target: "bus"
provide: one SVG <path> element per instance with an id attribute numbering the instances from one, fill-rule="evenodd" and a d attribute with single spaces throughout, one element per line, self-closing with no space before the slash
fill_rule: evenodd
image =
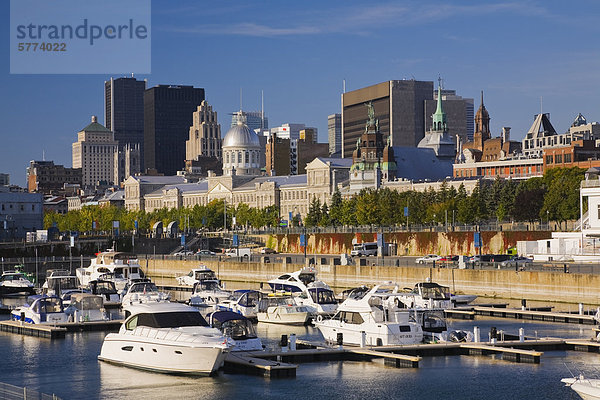
<path id="1" fill-rule="evenodd" d="M 351 256 L 370 256 L 372 255 L 377 256 L 378 250 L 378 246 L 376 242 L 366 242 L 364 243 L 358 243 L 354 244 L 351 252 Z"/>

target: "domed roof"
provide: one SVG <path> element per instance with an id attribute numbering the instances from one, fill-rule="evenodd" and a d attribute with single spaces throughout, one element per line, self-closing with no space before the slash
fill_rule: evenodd
<path id="1" fill-rule="evenodd" d="M 239 121 L 238 124 L 230 129 L 226 134 L 223 140 L 222 146 L 224 149 L 228 147 L 249 147 L 260 148 L 260 144 L 259 139 L 256 133 L 250 129 L 246 125 Z"/>

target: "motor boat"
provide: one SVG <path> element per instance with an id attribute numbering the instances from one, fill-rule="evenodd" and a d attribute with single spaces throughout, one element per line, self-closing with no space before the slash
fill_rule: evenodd
<path id="1" fill-rule="evenodd" d="M 324 316 L 332 316 L 336 311 L 338 306 L 338 302 L 333 291 L 331 289 L 322 287 L 308 287 L 306 291 L 294 297 L 296 305 L 305 306 L 313 316 L 321 315 Z"/>
<path id="2" fill-rule="evenodd" d="M 390 345 L 415 344 L 423 341 L 423 331 L 421 325 L 412 319 L 410 310 L 398 308 L 393 296 L 390 296 L 391 290 L 382 284 L 374 286 L 371 290 L 359 288 L 353 291 L 343 303 L 339 305 L 337 312 L 331 319 L 324 319 L 320 315 L 313 323 L 319 329 L 326 341 L 334 343 L 340 341 L 347 344 L 379 346 Z M 343 335 L 340 339 L 337 334 Z"/>
<path id="3" fill-rule="evenodd" d="M 296 300 L 296 304 L 302 306 L 306 306 L 311 314 L 318 315 L 330 316 L 335 313 L 338 303 L 332 290 L 326 283 L 317 279 L 317 270 L 313 267 L 308 267 L 291 273 L 287 273 L 268 281 L 269 285 L 273 291 L 291 292 L 293 295 L 297 296 Z"/>
<path id="4" fill-rule="evenodd" d="M 210 313 L 205 317 L 211 327 L 219 329 L 224 336 L 232 340 L 233 347 L 230 351 L 262 351 L 263 347 L 261 339 L 257 336 L 256 331 L 252 323 L 249 319 L 238 313 L 230 311 L 219 310 Z"/>
<path id="5" fill-rule="evenodd" d="M 111 249 L 96 254 L 96 258 L 92 259 L 90 265 L 84 268 L 78 268 L 75 272 L 81 286 L 87 286 L 90 281 L 101 279 L 106 280 L 112 280 L 119 291 L 123 290 L 127 283 L 133 279 L 141 279 L 145 277 L 136 255 L 128 253 L 118 252 Z"/>
<path id="6" fill-rule="evenodd" d="M 585 378 L 583 374 L 578 375 L 580 376 L 569 378 L 565 378 L 561 379 L 561 382 L 565 383 L 565 386 L 569 387 L 579 395 L 582 399 L 589 400 L 600 400 L 600 379 L 593 379 Z"/>
<path id="7" fill-rule="evenodd" d="M 105 362 L 163 373 L 205 375 L 213 374 L 224 362 L 224 358 L 231 348 L 231 344 L 218 329 L 210 327 L 197 309 L 183 304 L 166 302 L 155 302 L 130 305 L 131 314 L 122 324 L 118 333 L 110 333 L 105 337 L 98 359 Z"/>
<path id="8" fill-rule="evenodd" d="M 76 322 L 103 321 L 110 320 L 105 310 L 102 297 L 88 293 L 77 293 L 72 295 L 70 305 L 65 309 L 65 313 L 69 316 L 69 321 Z"/>
<path id="9" fill-rule="evenodd" d="M 413 289 L 406 289 L 406 292 L 402 292 L 396 297 L 397 301 L 402 302 L 406 308 L 429 308 L 448 309 L 453 308 L 453 304 L 451 301 L 451 296 L 449 288 L 427 280 L 426 282 L 420 282 L 416 284 Z"/>
<path id="10" fill-rule="evenodd" d="M 42 292 L 49 295 L 55 295 L 59 296 L 70 291 L 76 291 L 80 290 L 78 279 L 67 270 L 47 270 L 46 275 L 46 280 L 42 287 Z"/>
<path id="11" fill-rule="evenodd" d="M 206 280 L 195 283 L 193 289 L 189 304 L 198 307 L 215 306 L 225 300 L 229 299 L 231 295 L 231 292 L 224 290 L 220 285 L 219 280 Z"/>
<path id="12" fill-rule="evenodd" d="M 0 278 L 0 296 L 21 295 L 30 295 L 35 293 L 34 285 L 22 272 L 16 271 L 5 271 Z"/>
<path id="13" fill-rule="evenodd" d="M 72 300 L 73 295 L 77 294 L 88 293 L 90 292 L 87 289 L 83 288 L 78 288 L 74 289 L 70 289 L 62 290 L 60 296 L 64 306 L 66 307 L 70 305 Z"/>
<path id="14" fill-rule="evenodd" d="M 297 305 L 294 298 L 290 294 L 286 295 L 282 293 L 272 293 L 262 299 L 259 306 L 260 311 L 257 314 L 258 321 L 262 323 L 270 323 L 292 325 L 304 325 L 308 323 L 311 315 L 307 307 Z"/>
<path id="15" fill-rule="evenodd" d="M 317 270 L 313 267 L 309 267 L 290 273 L 284 274 L 267 282 L 273 291 L 279 291 L 290 292 L 294 294 L 306 292 L 309 287 L 318 287 L 327 289 L 331 289 L 326 283 L 317 279 Z"/>
<path id="16" fill-rule="evenodd" d="M 198 268 L 193 268 L 187 275 L 176 277 L 176 279 L 179 285 L 188 286 L 193 286 L 195 283 L 206 280 L 218 280 L 216 275 L 214 271 L 203 265 Z"/>
<path id="17" fill-rule="evenodd" d="M 255 290 L 235 290 L 230 296 L 229 298 L 220 301 L 217 305 L 218 310 L 231 311 L 242 315 L 247 318 L 256 319 L 259 308 L 259 303 L 262 297 L 262 293 Z"/>
<path id="18" fill-rule="evenodd" d="M 102 297 L 105 307 L 117 307 L 121 305 L 121 298 L 119 294 L 113 281 L 93 280 L 88 283 L 87 290 L 92 294 Z"/>
<path id="19" fill-rule="evenodd" d="M 55 324 L 68 322 L 68 316 L 64 311 L 62 300 L 57 295 L 32 295 L 27 298 L 27 303 L 20 307 L 15 308 L 11 312 L 11 319 L 17 321 L 24 321 L 25 323 L 38 324 Z"/>
<path id="20" fill-rule="evenodd" d="M 479 296 L 475 295 L 470 295 L 462 294 L 462 295 L 451 293 L 451 299 L 450 297 L 451 303 L 455 306 L 460 306 L 467 305 L 473 302 Z"/>
<path id="21" fill-rule="evenodd" d="M 145 278 L 132 281 L 126 285 L 126 292 L 123 296 L 122 301 L 122 305 L 125 310 L 128 311 L 129 306 L 133 304 L 159 302 L 166 302 L 170 300 L 170 295 L 164 292 L 159 291 L 156 285 L 148 279 Z"/>

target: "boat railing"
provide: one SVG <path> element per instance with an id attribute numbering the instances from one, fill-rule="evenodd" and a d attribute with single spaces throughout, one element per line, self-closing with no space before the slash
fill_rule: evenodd
<path id="1" fill-rule="evenodd" d="M 53 394 L 49 394 L 41 393 L 30 388 L 11 385 L 6 383 L 0 382 L 0 398 L 5 399 L 23 400 L 28 399 L 53 400 L 60 400 L 60 398 Z"/>

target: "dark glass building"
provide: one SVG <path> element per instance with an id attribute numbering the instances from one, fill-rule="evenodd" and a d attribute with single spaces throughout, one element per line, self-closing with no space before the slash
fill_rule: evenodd
<path id="1" fill-rule="evenodd" d="M 365 129 L 366 104 L 371 102 L 374 108 L 375 116 L 379 124 L 378 128 L 386 141 L 389 135 L 391 146 L 415 147 L 423 137 L 426 128 L 425 109 L 425 100 L 433 100 L 433 82 L 429 81 L 403 80 L 392 80 L 342 94 L 342 157 L 352 157 L 352 153 L 356 146 L 357 139 L 361 136 Z"/>
<path id="2" fill-rule="evenodd" d="M 203 88 L 196 88 L 188 86 L 159 85 L 148 89 L 144 93 L 144 169 L 154 169 L 165 175 L 175 175 L 178 170 L 184 169 L 186 154 L 186 141 L 189 135 L 189 130 L 193 123 L 192 116 L 205 98 L 205 92 Z"/>
<path id="3" fill-rule="evenodd" d="M 128 144 L 133 145 L 138 143 L 143 156 L 144 129 L 144 92 L 146 88 L 146 82 L 132 78 L 124 78 L 105 80 L 105 127 L 114 132 L 114 138 L 119 144 L 119 148 L 122 149 Z"/>

